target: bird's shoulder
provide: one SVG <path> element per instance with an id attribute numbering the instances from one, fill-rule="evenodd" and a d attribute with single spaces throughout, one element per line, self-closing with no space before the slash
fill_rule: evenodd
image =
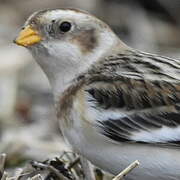
<path id="1" fill-rule="evenodd" d="M 161 80 L 162 81 L 167 81 L 171 82 L 180 81 L 180 76 L 179 78 L 180 70 L 180 59 L 176 59 L 158 55 L 154 54 L 147 53 L 132 49 L 128 49 L 119 53 L 117 52 L 107 56 L 103 58 L 99 61 L 92 65 L 92 66 L 89 70 L 89 74 L 90 72 L 91 76 L 96 75 L 102 76 L 103 75 L 112 76 L 118 78 L 125 77 L 135 79 L 143 79 L 151 81 Z"/>
<path id="2" fill-rule="evenodd" d="M 161 106 L 166 106 L 173 105 L 180 102 L 180 60 L 173 59 L 156 55 L 149 54 L 143 53 L 139 51 L 132 51 L 128 50 L 130 51 L 109 56 L 105 58 L 101 61 L 93 65 L 89 70 L 86 76 L 86 88 L 90 95 L 94 97 L 98 103 L 98 104 L 108 108 L 108 106 L 115 106 L 116 108 L 137 109 L 143 109 Z"/>

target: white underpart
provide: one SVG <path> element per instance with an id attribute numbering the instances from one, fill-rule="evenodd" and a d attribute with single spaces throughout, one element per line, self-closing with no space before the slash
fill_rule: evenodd
<path id="1" fill-rule="evenodd" d="M 171 128 L 171 127 L 164 126 L 161 128 L 156 130 L 142 131 L 135 133 L 133 133 L 132 137 L 131 135 L 131 139 L 136 141 L 153 142 L 160 142 L 164 143 L 170 141 L 177 141 L 175 140 L 179 141 L 180 137 L 180 127 Z"/>

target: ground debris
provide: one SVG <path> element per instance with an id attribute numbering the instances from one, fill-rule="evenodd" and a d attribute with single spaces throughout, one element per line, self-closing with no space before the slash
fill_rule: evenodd
<path id="1" fill-rule="evenodd" d="M 121 180 L 131 171 L 139 165 L 139 161 L 136 161 L 131 164 L 116 176 L 113 179 L 112 176 L 108 176 L 101 171 L 101 170 L 94 167 L 89 166 L 88 168 L 92 168 L 93 176 L 85 177 L 88 173 L 86 172 L 87 170 L 83 164 L 81 156 L 79 156 L 72 152 L 63 152 L 63 153 L 60 157 L 56 157 L 52 159 L 48 159 L 42 162 L 38 161 L 31 161 L 26 164 L 23 168 L 18 168 L 13 174 L 13 175 L 4 170 L 6 169 L 5 168 L 6 154 L 0 154 L 0 180 L 84 180 L 88 179 L 99 180 Z M 83 161 L 85 161 L 85 157 L 84 159 Z"/>

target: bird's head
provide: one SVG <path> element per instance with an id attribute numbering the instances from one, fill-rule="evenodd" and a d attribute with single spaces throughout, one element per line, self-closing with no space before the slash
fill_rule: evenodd
<path id="1" fill-rule="evenodd" d="M 29 17 L 16 40 L 15 41 L 16 44 L 23 46 L 29 49 L 36 60 L 40 65 L 49 78 L 50 82 L 57 81 L 58 77 L 63 76 L 63 78 L 69 80 L 80 73 L 88 69 L 89 66 L 109 52 L 116 46 L 118 45 L 120 41 L 117 37 L 112 31 L 105 23 L 93 16 L 88 13 L 79 10 L 71 9 L 57 9 L 53 10 L 47 10 L 36 12 Z M 73 76 L 69 79 L 68 76 Z"/>

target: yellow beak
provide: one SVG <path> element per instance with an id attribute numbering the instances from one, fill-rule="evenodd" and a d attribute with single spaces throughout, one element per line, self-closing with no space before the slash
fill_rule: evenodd
<path id="1" fill-rule="evenodd" d="M 25 27 L 26 28 L 22 30 L 19 35 L 15 40 L 14 42 L 19 45 L 27 47 L 37 43 L 41 41 L 42 39 L 40 35 L 39 36 L 38 32 L 33 29 L 28 25 L 29 26 Z"/>

